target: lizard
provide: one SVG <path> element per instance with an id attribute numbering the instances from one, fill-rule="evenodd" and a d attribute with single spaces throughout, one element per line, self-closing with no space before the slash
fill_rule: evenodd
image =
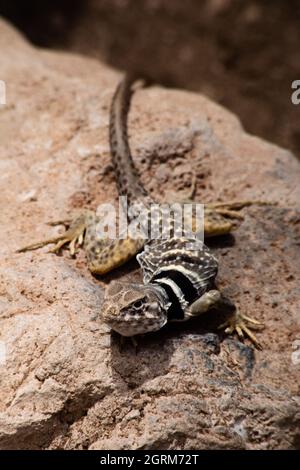
<path id="1" fill-rule="evenodd" d="M 209 248 L 200 240 L 183 236 L 177 237 L 173 229 L 168 239 L 156 239 L 128 236 L 116 239 L 100 237 L 97 232 L 98 217 L 92 210 L 86 210 L 80 216 L 70 223 L 68 228 L 63 234 L 20 248 L 18 252 L 33 250 L 49 244 L 55 244 L 51 251 L 57 253 L 64 245 L 68 245 L 71 255 L 75 254 L 77 246 L 84 245 L 89 269 L 93 274 L 104 275 L 136 256 L 143 273 L 143 283 L 126 283 L 112 280 L 106 289 L 101 314 L 102 320 L 121 335 L 131 337 L 160 329 L 169 321 L 184 321 L 216 308 L 229 313 L 229 319 L 220 326 L 229 334 L 236 332 L 242 340 L 246 334 L 257 348 L 262 347 L 251 330 L 261 323 L 241 313 L 232 301 L 225 297 L 214 285 L 218 270 L 218 260 Z M 150 208 L 154 201 L 142 184 L 138 171 L 134 163 L 129 144 L 127 122 L 135 78 L 126 74 L 116 89 L 111 103 L 109 126 L 109 138 L 111 155 L 119 196 L 126 196 L 128 205 L 144 212 L 142 220 L 147 221 L 151 215 Z M 208 203 L 204 207 L 204 233 L 206 238 L 230 233 L 236 226 L 233 220 L 243 218 L 239 210 L 252 204 L 265 204 L 260 201 L 246 201 Z M 135 220 L 136 212 L 127 213 L 129 221 Z M 170 224 L 174 227 L 174 221 L 171 215 Z M 161 223 L 161 218 L 155 222 Z"/>

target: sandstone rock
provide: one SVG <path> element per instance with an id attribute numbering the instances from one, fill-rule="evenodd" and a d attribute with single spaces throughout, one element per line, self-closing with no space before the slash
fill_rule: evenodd
<path id="1" fill-rule="evenodd" d="M 147 187 L 164 198 L 173 191 L 184 197 L 194 171 L 197 175 L 197 198 L 202 200 L 262 198 L 278 202 L 277 206 L 248 208 L 245 212 L 245 220 L 234 236 L 212 242 L 212 247 L 221 260 L 218 283 L 246 313 L 262 320 L 267 328 L 258 334 L 265 349 L 254 352 L 234 338 L 224 339 L 209 318 L 198 319 L 184 325 L 172 325 L 141 340 L 137 351 L 129 344 L 121 345 L 118 337 L 111 334 L 99 319 L 104 282 L 88 273 L 82 251 L 74 260 L 65 251 L 61 257 L 48 253 L 47 247 L 34 252 L 16 255 L 15 250 L 22 245 L 55 233 L 60 229 L 48 226 L 46 222 L 68 216 L 84 207 L 95 208 L 100 202 L 115 200 L 116 190 L 110 163 L 107 127 L 110 101 L 120 74 L 92 60 L 77 56 L 34 49 L 8 24 L 0 22 L 1 79 L 7 83 L 7 104 L 0 107 L 1 223 L 1 244 L 0 287 L 1 291 L 0 384 L 0 449 L 84 449 L 181 449 L 202 448 L 275 449 L 300 447 L 299 376 L 300 365 L 296 349 L 300 339 L 299 250 L 299 164 L 288 152 L 245 133 L 236 117 L 204 97 L 190 93 L 154 87 L 139 91 L 134 98 L 130 120 L 130 133 L 133 152 Z M 138 277 L 137 265 L 133 262 L 109 276 Z M 163 161 L 164 188 L 159 192 L 155 175 Z"/>

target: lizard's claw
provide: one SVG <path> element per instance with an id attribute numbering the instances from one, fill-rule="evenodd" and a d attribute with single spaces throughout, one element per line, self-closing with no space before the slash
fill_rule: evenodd
<path id="1" fill-rule="evenodd" d="M 61 219 L 57 220 L 49 221 L 48 220 L 47 225 L 52 226 L 63 225 L 69 227 L 71 225 L 72 221 L 72 219 Z"/>
<path id="2" fill-rule="evenodd" d="M 83 232 L 79 233 L 68 233 L 70 231 L 68 230 L 63 234 L 63 238 L 59 238 L 56 244 L 50 251 L 50 253 L 58 253 L 62 246 L 63 246 L 67 244 L 70 252 L 71 256 L 74 256 L 76 252 L 76 246 L 81 246 L 83 242 Z"/>
<path id="3" fill-rule="evenodd" d="M 244 338 L 244 334 L 246 334 L 252 342 L 257 348 L 261 350 L 263 346 L 259 342 L 256 337 L 251 331 L 251 329 L 256 329 L 264 327 L 263 323 L 260 322 L 236 311 L 234 315 L 225 322 L 218 327 L 219 330 L 225 328 L 225 333 L 230 334 L 236 332 L 241 340 Z"/>

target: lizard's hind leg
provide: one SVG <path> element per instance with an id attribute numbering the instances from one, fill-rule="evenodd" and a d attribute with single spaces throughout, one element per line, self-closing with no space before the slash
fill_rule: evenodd
<path id="1" fill-rule="evenodd" d="M 138 253 L 146 241 L 142 239 L 133 239 L 129 237 L 123 239 L 102 238 L 97 236 L 96 225 L 90 225 L 87 229 L 84 246 L 88 261 L 89 270 L 94 274 L 103 275 L 124 264 Z"/>
<path id="2" fill-rule="evenodd" d="M 76 246 L 82 245 L 84 240 L 84 234 L 87 227 L 90 223 L 93 223 L 95 215 L 92 211 L 86 211 L 82 214 L 72 222 L 71 222 L 69 227 L 63 234 L 38 242 L 28 245 L 17 250 L 18 253 L 33 250 L 40 248 L 49 244 L 54 244 L 56 245 L 49 251 L 53 253 L 57 253 L 63 246 L 68 244 L 68 247 L 72 256 L 75 254 Z M 59 223 L 64 223 L 66 222 L 59 221 Z M 55 225 L 52 222 L 51 225 Z"/>
<path id="3" fill-rule="evenodd" d="M 17 252 L 23 252 L 37 249 L 49 244 L 55 244 L 49 252 L 56 253 L 65 245 L 68 245 L 71 255 L 75 256 L 76 247 L 84 244 L 84 250 L 86 254 L 89 268 L 92 273 L 102 275 L 107 273 L 126 262 L 133 257 L 140 251 L 144 244 L 144 239 L 133 239 L 129 237 L 125 237 L 121 239 L 113 239 L 101 236 L 98 232 L 98 225 L 100 218 L 93 212 L 87 210 L 72 222 L 67 230 L 60 235 L 22 247 Z M 60 220 L 59 223 L 67 223 Z"/>
<path id="4" fill-rule="evenodd" d="M 207 205 L 209 209 L 213 210 L 219 214 L 229 218 L 244 219 L 243 215 L 238 212 L 245 207 L 248 207 L 252 205 L 256 205 L 260 206 L 267 205 L 271 205 L 273 204 L 265 201 L 257 200 L 244 200 L 242 201 L 234 201 L 226 202 L 208 203 Z"/>
<path id="5" fill-rule="evenodd" d="M 227 234 L 236 229 L 238 225 L 237 220 L 243 220 L 244 216 L 239 211 L 245 207 L 253 205 L 273 205 L 274 203 L 257 200 L 245 200 L 243 201 L 220 202 L 214 203 L 209 203 L 205 204 L 204 221 L 204 231 L 206 237 L 210 237 Z"/>

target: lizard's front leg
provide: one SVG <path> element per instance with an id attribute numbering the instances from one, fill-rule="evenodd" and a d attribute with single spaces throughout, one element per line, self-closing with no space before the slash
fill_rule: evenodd
<path id="1" fill-rule="evenodd" d="M 241 340 L 244 338 L 244 334 L 246 334 L 252 342 L 258 349 L 262 349 L 262 347 L 255 336 L 251 331 L 251 329 L 256 329 L 264 325 L 260 322 L 239 312 L 234 304 L 226 297 L 221 294 L 220 291 L 214 289 L 207 292 L 189 306 L 185 312 L 186 319 L 191 317 L 200 315 L 214 308 L 222 311 L 222 313 L 226 313 L 230 315 L 229 319 L 218 327 L 220 329 L 225 328 L 225 333 L 230 334 L 236 332 Z"/>

